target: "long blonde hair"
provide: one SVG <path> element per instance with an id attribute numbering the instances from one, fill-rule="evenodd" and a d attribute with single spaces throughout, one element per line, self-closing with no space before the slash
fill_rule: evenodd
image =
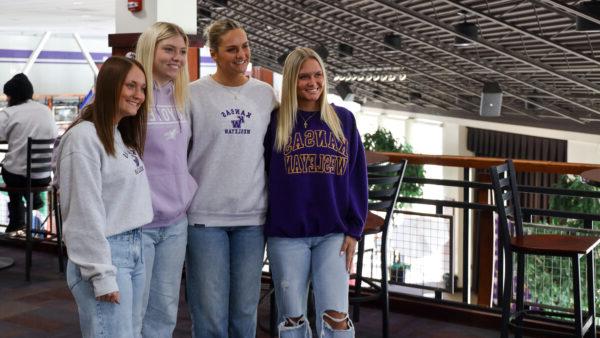
<path id="1" fill-rule="evenodd" d="M 186 47 L 189 47 L 189 41 L 187 36 L 181 27 L 173 23 L 165 22 L 156 22 L 143 32 L 138 39 L 136 47 L 136 58 L 144 67 L 147 71 L 148 87 L 152 88 L 153 84 L 153 73 L 154 57 L 156 49 L 156 45 L 161 41 L 172 37 L 181 36 L 185 43 Z M 184 112 L 188 91 L 189 76 L 187 60 L 180 69 L 177 76 L 174 80 L 174 96 L 176 107 L 180 112 Z M 153 91 L 148 89 L 147 100 L 152 107 L 153 104 Z"/>
<path id="2" fill-rule="evenodd" d="M 296 49 L 287 56 L 283 69 L 283 81 L 282 86 L 281 103 L 277 115 L 276 135 L 274 145 L 275 149 L 280 152 L 283 150 L 291 136 L 294 126 L 297 121 L 297 111 L 298 107 L 297 92 L 297 83 L 299 70 L 305 61 L 309 59 L 315 59 L 319 64 L 323 73 L 323 90 L 319 99 L 320 113 L 321 120 L 325 122 L 339 141 L 344 141 L 345 139 L 341 126 L 340 120 L 337 114 L 333 108 L 328 102 L 327 97 L 327 76 L 323 61 L 317 53 L 311 48 L 302 47 Z"/>

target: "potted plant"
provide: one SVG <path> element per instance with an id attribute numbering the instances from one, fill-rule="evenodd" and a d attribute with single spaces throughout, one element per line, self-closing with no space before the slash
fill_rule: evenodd
<path id="1" fill-rule="evenodd" d="M 389 152 L 412 153 L 412 146 L 406 142 L 402 144 L 395 139 L 389 130 L 380 127 L 372 134 L 368 133 L 364 135 L 364 143 L 365 150 L 372 151 Z M 400 195 L 406 197 L 422 197 L 422 183 L 411 183 L 403 182 L 400 191 Z M 420 178 L 425 178 L 425 172 L 423 164 L 415 165 L 408 164 L 405 171 L 405 177 Z"/>
<path id="2" fill-rule="evenodd" d="M 406 272 L 411 268 L 410 264 L 404 263 L 399 255 L 394 254 L 394 263 L 390 267 L 390 278 L 389 282 L 392 284 L 404 284 L 405 280 Z"/>

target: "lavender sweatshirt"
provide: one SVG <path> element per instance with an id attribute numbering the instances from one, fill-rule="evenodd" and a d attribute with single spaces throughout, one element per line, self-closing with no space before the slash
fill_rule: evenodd
<path id="1" fill-rule="evenodd" d="M 185 217 L 187 208 L 197 188 L 197 184 L 189 172 L 187 164 L 187 154 L 188 146 L 191 136 L 191 128 L 188 116 L 177 109 L 174 100 L 174 85 L 172 81 L 161 87 L 155 82 L 153 88 L 154 101 L 149 112 L 147 133 L 144 152 L 144 160 L 150 185 L 152 202 L 154 213 L 153 221 L 143 227 L 148 228 L 156 228 L 171 225 Z"/>
<path id="2" fill-rule="evenodd" d="M 341 142 L 336 139 L 327 125 L 320 119 L 319 112 L 310 112 L 298 111 L 298 120 L 293 130 L 292 135 L 283 152 L 278 152 L 273 148 L 276 129 L 276 112 L 272 113 L 271 121 L 265 139 L 265 160 L 268 177 L 269 206 L 265 231 L 266 236 L 283 237 L 307 237 L 322 236 L 332 233 L 342 233 L 360 239 L 366 218 L 368 197 L 366 165 L 364 150 L 353 114 L 344 108 L 333 106 L 339 117 L 346 140 Z M 308 128 L 303 128 L 306 120 Z"/>

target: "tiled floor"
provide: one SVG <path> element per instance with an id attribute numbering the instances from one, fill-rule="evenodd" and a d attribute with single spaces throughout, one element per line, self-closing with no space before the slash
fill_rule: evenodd
<path id="1" fill-rule="evenodd" d="M 14 258 L 16 263 L 13 267 L 0 271 L 0 337 L 80 337 L 76 306 L 68 289 L 63 275 L 58 272 L 58 264 L 55 256 L 45 253 L 35 252 L 33 259 L 32 281 L 28 284 L 24 279 L 24 250 L 17 248 L 0 246 L 0 255 Z M 498 331 L 476 328 L 395 313 L 391 319 L 391 337 L 454 337 L 458 338 L 469 337 L 498 337 Z M 361 314 L 361 322 L 356 324 L 356 336 L 363 338 L 380 337 L 380 312 L 373 309 L 365 309 Z M 174 337 L 190 337 L 190 320 L 182 296 L 181 299 L 178 324 Z M 259 307 L 259 321 L 264 324 L 268 324 L 268 304 Z M 257 333 L 257 337 L 261 338 L 270 336 L 260 328 Z"/>

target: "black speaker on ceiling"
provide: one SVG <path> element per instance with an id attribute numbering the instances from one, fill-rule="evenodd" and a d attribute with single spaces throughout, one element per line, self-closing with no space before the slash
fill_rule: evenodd
<path id="1" fill-rule="evenodd" d="M 496 117 L 500 116 L 501 112 L 502 100 L 502 91 L 499 84 L 496 82 L 485 82 L 482 89 L 480 105 L 480 116 L 491 117 Z"/>
<path id="2" fill-rule="evenodd" d="M 576 7 L 578 11 L 596 19 L 600 20 L 600 1 L 594 0 L 584 2 L 580 2 Z M 591 21 L 577 15 L 576 20 L 576 31 L 581 32 L 600 32 L 600 24 Z"/>
<path id="3" fill-rule="evenodd" d="M 343 58 L 347 57 L 351 57 L 353 54 L 353 47 L 349 45 L 343 43 L 339 43 L 338 46 L 338 48 L 339 56 Z"/>
<path id="4" fill-rule="evenodd" d="M 345 101 L 348 101 L 353 99 L 354 95 L 351 88 L 350 87 L 349 83 L 345 82 L 339 82 L 335 87 L 335 89 L 340 97 Z"/>

